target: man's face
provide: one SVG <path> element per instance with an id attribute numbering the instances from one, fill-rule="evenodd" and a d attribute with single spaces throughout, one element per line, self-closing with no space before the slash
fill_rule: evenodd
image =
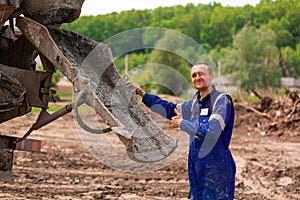
<path id="1" fill-rule="evenodd" d="M 191 72 L 192 82 L 195 88 L 195 89 L 200 90 L 204 90 L 211 86 L 212 85 L 213 73 L 210 73 L 209 68 L 208 66 L 204 64 L 199 64 L 201 65 L 194 65 L 192 68 Z"/>

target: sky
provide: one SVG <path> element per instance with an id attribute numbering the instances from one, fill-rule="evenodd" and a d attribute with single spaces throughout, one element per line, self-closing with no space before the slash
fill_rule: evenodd
<path id="1" fill-rule="evenodd" d="M 254 5 L 258 4 L 260 0 L 242 0 L 244 1 L 238 0 L 201 0 L 127 0 L 129 1 L 121 0 L 110 0 L 106 1 L 102 0 L 85 0 L 81 12 L 81 16 L 85 15 L 89 15 L 108 14 L 114 12 L 118 12 L 135 9 L 135 10 L 154 9 L 158 7 L 165 7 L 177 5 L 182 5 L 184 6 L 189 3 L 196 5 L 200 3 L 202 4 L 206 4 L 214 2 L 218 2 L 225 6 L 243 6 L 247 4 Z"/>

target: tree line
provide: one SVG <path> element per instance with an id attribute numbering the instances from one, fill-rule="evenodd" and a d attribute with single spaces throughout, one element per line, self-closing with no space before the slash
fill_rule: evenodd
<path id="1" fill-rule="evenodd" d="M 174 30 L 186 35 L 200 44 L 208 53 L 214 61 L 222 64 L 221 74 L 232 73 L 241 88 L 246 89 L 266 87 L 270 86 L 275 87 L 280 86 L 280 78 L 284 76 L 300 78 L 300 0 L 263 0 L 255 6 L 247 5 L 243 7 L 233 7 L 223 6 L 219 3 L 201 4 L 195 5 L 190 3 L 184 6 L 161 7 L 154 9 L 124 11 L 119 13 L 115 12 L 110 14 L 93 16 L 83 16 L 69 24 L 63 24 L 63 28 L 79 33 L 100 42 L 105 41 L 115 35 L 132 29 L 148 27 L 154 27 Z M 173 53 L 158 49 L 136 49 L 130 53 L 129 70 L 137 66 L 149 63 L 159 63 L 170 66 L 181 73 L 189 80 L 189 74 L 185 72 L 190 65 L 189 60 L 199 51 L 184 45 L 188 60 L 176 57 Z M 134 38 L 136 43 L 141 43 L 140 46 L 146 46 L 150 42 L 155 43 L 162 42 L 166 45 L 174 45 L 170 38 L 170 34 L 159 37 L 154 34 L 148 34 L 146 30 L 142 37 Z M 152 70 L 146 67 L 147 75 L 143 74 L 142 81 L 152 82 L 161 67 L 152 67 Z M 122 56 L 114 62 L 120 71 L 124 73 L 124 60 Z M 161 82 L 171 82 L 170 85 L 179 80 L 175 78 L 170 80 L 164 71 L 165 78 L 161 77 Z M 159 87 L 159 90 L 168 93 L 173 91 L 164 91 L 166 87 Z M 186 88 L 181 88 L 177 93 L 182 93 Z"/>

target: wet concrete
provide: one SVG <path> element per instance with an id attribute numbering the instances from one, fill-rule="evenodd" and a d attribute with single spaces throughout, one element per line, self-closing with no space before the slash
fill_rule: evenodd
<path id="1" fill-rule="evenodd" d="M 120 139 L 126 146 L 128 154 L 132 159 L 144 162 L 148 162 L 160 160 L 164 158 L 174 151 L 177 146 L 177 141 L 166 135 L 163 131 L 142 107 L 138 103 L 134 92 L 125 86 L 126 80 L 121 77 L 116 68 L 113 62 L 113 58 L 110 50 L 108 46 L 72 32 L 59 29 L 50 25 L 48 28 L 51 35 L 60 50 L 69 61 L 75 69 L 77 76 L 73 84 L 77 93 L 82 93 L 80 101 L 81 101 L 93 107 L 98 107 L 94 104 L 104 103 L 105 108 L 101 108 L 103 112 L 96 112 L 105 119 L 108 118 L 107 109 L 113 117 L 113 121 L 108 120 L 107 124 L 112 127 L 113 131 L 117 133 Z"/>

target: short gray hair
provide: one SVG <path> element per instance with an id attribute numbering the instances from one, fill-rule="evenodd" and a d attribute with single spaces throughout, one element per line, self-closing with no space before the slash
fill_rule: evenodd
<path id="1" fill-rule="evenodd" d="M 210 64 L 206 62 L 197 62 L 199 63 L 195 63 L 193 66 L 193 67 L 196 66 L 202 65 L 206 65 L 209 72 L 209 74 L 213 73 L 213 72 L 212 68 Z"/>

